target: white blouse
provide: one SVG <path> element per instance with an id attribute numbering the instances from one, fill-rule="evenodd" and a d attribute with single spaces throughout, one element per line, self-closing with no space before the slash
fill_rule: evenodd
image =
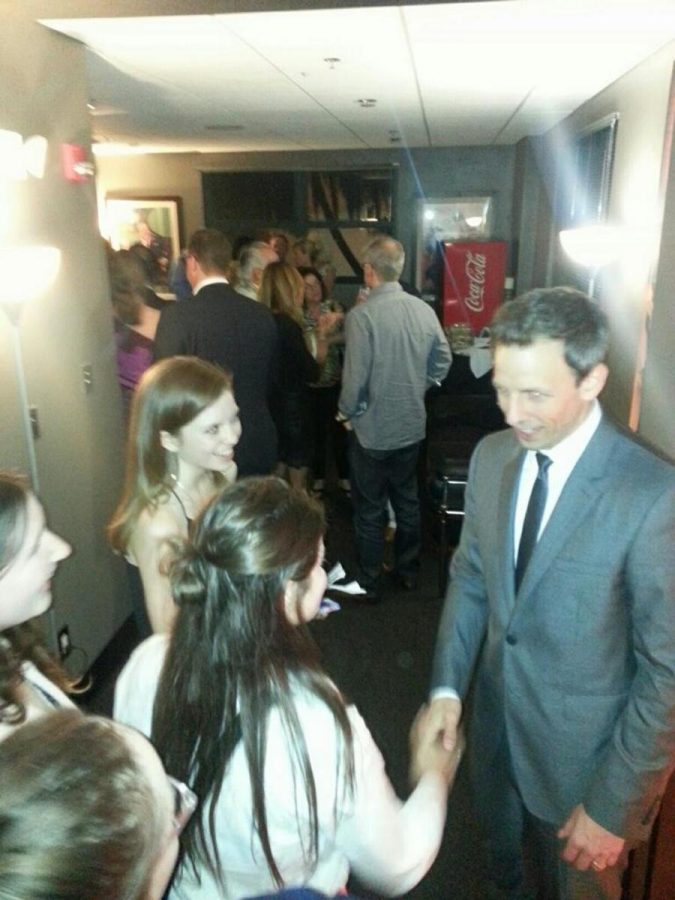
<path id="1" fill-rule="evenodd" d="M 298 687 L 294 698 L 315 780 L 319 831 L 318 862 L 312 870 L 301 849 L 308 846 L 309 825 L 302 778 L 289 750 L 287 738 L 280 716 L 274 709 L 269 715 L 265 769 L 265 793 L 269 835 L 274 857 L 287 887 L 308 886 L 331 896 L 345 886 L 350 871 L 379 893 L 391 896 L 407 892 L 425 875 L 438 853 L 445 820 L 447 791 L 444 781 L 433 773 L 424 776 L 405 804 L 398 799 L 386 775 L 383 760 L 361 716 L 352 705 L 347 710 L 354 737 L 354 795 L 346 794 L 339 770 L 342 743 L 331 711 L 315 696 Z M 221 891 L 207 872 L 201 872 L 201 886 L 194 882 L 188 866 L 172 888 L 171 898 L 225 898 L 235 900 L 276 890 L 254 829 L 250 777 L 241 741 L 232 755 L 216 809 L 216 839 L 225 876 L 226 892 Z M 167 635 L 155 635 L 138 646 L 123 670 L 116 685 L 114 717 L 150 735 L 154 699 L 168 643 Z"/>

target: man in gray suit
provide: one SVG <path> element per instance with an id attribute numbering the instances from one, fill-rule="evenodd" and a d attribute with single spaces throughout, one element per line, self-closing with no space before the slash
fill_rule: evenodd
<path id="1" fill-rule="evenodd" d="M 585 294 L 566 287 L 533 291 L 502 307 L 493 322 L 494 386 L 510 429 L 487 437 L 477 448 L 471 461 L 462 538 L 454 557 L 434 662 L 431 701 L 426 717 L 427 738 L 453 744 L 472 675 L 474 688 L 468 746 L 476 806 L 485 832 L 490 897 L 618 898 L 627 848 L 648 834 L 675 756 L 675 469 L 611 425 L 596 400 L 606 382 L 607 319 Z"/>

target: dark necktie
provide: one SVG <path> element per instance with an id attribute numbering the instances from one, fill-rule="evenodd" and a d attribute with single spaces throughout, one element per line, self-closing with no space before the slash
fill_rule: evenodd
<path id="1" fill-rule="evenodd" d="M 515 574 L 515 586 L 517 592 L 537 541 L 546 502 L 548 490 L 548 469 L 552 462 L 551 458 L 537 451 L 536 458 L 539 469 L 538 474 L 533 486 L 525 515 L 518 552 Z"/>

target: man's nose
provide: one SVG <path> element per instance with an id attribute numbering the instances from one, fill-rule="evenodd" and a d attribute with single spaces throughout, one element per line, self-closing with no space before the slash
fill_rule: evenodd
<path id="1" fill-rule="evenodd" d="M 518 421 L 522 415 L 522 403 L 519 397 L 514 394 L 505 399 L 502 400 L 502 409 L 506 422 L 510 425 Z"/>

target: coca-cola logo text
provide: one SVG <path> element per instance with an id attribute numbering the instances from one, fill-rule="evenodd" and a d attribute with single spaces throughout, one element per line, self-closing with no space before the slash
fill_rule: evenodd
<path id="1" fill-rule="evenodd" d="M 468 293 L 464 300 L 466 306 L 474 312 L 481 312 L 484 307 L 484 297 L 486 274 L 486 266 L 487 262 L 485 254 L 467 251 L 465 259 L 465 271 L 468 281 Z"/>

